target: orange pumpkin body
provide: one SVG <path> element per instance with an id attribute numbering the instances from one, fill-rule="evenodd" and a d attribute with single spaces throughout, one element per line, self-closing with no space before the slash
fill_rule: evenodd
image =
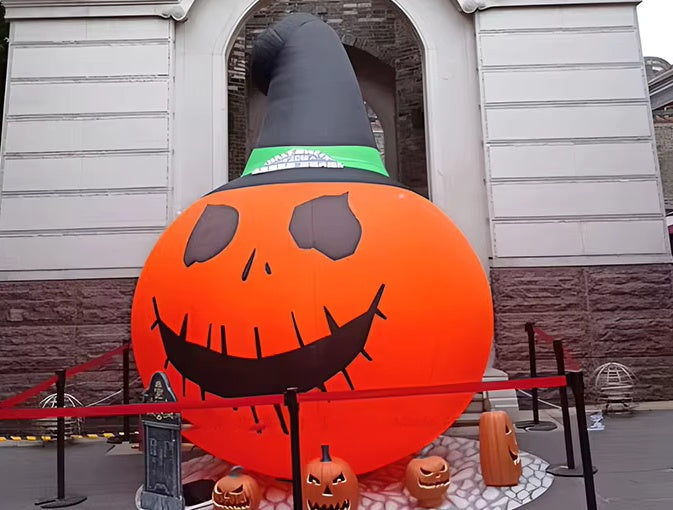
<path id="1" fill-rule="evenodd" d="M 440 209 L 416 193 L 394 186 L 344 182 L 323 183 L 306 182 L 248 187 L 217 192 L 203 197 L 181 214 L 157 241 L 138 281 L 132 311 L 132 335 L 135 360 L 145 385 L 155 371 L 165 371 L 180 401 L 282 392 L 287 387 L 334 391 L 377 388 L 433 385 L 481 380 L 489 356 L 493 326 L 490 292 L 486 276 L 467 240 Z M 408 398 L 302 404 L 302 452 L 311 452 L 328 440 L 350 463 L 356 473 L 367 472 L 396 461 L 432 441 L 458 418 L 473 397 L 466 393 Z M 213 409 L 184 412 L 184 418 L 194 425 L 184 433 L 187 439 L 216 456 L 271 476 L 290 477 L 289 437 L 279 424 L 278 409 L 267 406 L 255 408 L 255 423 L 249 409 Z M 320 204 L 307 214 L 306 205 L 326 196 L 348 224 L 351 245 L 342 247 L 328 236 L 340 228 L 333 216 L 325 217 L 321 231 L 303 232 L 301 222 L 317 215 Z M 221 244 L 191 249 L 204 232 Z"/>
<path id="2" fill-rule="evenodd" d="M 257 510 L 261 500 L 261 494 L 259 486 L 256 480 L 250 476 L 238 473 L 239 465 L 233 468 L 231 473 L 217 481 L 213 489 L 212 499 L 214 508 L 228 510 Z"/>
<path id="3" fill-rule="evenodd" d="M 484 412 L 480 418 L 479 428 L 480 446 L 480 460 L 482 475 L 485 485 L 498 487 L 518 485 L 522 470 L 520 455 L 513 424 L 508 414 L 504 411 Z"/>
<path id="4" fill-rule="evenodd" d="M 357 510 L 359 502 L 359 485 L 357 477 L 349 465 L 343 460 L 339 458 L 331 458 L 329 454 L 329 447 L 323 446 L 323 456 L 309 462 L 305 467 L 302 474 L 303 485 L 302 492 L 304 503 L 304 508 L 308 510 Z"/>
<path id="5" fill-rule="evenodd" d="M 407 489 L 412 496 L 418 500 L 418 506 L 426 508 L 434 508 L 438 507 L 442 504 L 444 496 L 448 489 L 450 484 L 450 475 L 448 463 L 442 457 L 435 456 L 425 458 L 413 459 L 407 464 L 405 483 Z"/>

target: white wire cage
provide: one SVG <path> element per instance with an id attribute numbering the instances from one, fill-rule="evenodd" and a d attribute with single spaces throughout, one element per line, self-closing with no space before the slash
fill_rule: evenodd
<path id="1" fill-rule="evenodd" d="M 57 418 L 44 418 L 35 420 L 35 425 L 39 434 L 44 435 L 55 435 L 57 432 Z M 72 435 L 80 435 L 82 431 L 84 419 L 80 418 L 69 418 L 68 416 L 65 420 L 65 434 L 66 438 Z M 57 394 L 54 393 L 41 400 L 39 404 L 40 408 L 57 408 Z M 68 408 L 79 407 L 83 407 L 83 404 L 73 395 L 66 393 L 64 396 L 64 407 Z"/>
<path id="2" fill-rule="evenodd" d="M 637 377 L 630 368 L 623 364 L 616 362 L 608 362 L 598 367 L 593 373 L 594 385 L 597 395 L 598 401 L 602 404 L 605 413 L 611 412 L 632 412 L 636 405 L 636 396 L 638 381 Z"/>

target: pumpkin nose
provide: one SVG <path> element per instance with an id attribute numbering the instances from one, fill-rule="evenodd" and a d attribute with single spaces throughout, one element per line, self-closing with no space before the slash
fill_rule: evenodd
<path id="1" fill-rule="evenodd" d="M 322 495 L 325 496 L 333 496 L 332 492 L 329 486 L 330 485 L 326 485 Z"/>
<path id="2" fill-rule="evenodd" d="M 252 268 L 256 253 L 256 249 L 253 250 L 248 259 L 244 267 L 241 277 L 244 282 L 249 278 L 250 272 Z M 264 266 L 264 270 L 267 275 L 271 275 L 272 273 L 271 268 L 268 262 Z"/>
<path id="3" fill-rule="evenodd" d="M 241 277 L 243 281 L 247 280 L 254 261 L 256 250 L 254 248 L 248 259 L 244 267 Z"/>

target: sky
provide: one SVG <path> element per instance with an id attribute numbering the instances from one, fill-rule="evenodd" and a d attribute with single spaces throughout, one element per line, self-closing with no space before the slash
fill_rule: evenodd
<path id="1" fill-rule="evenodd" d="M 663 58 L 673 65 L 673 0 L 644 0 L 638 6 L 637 11 L 644 57 L 645 56 L 655 56 Z"/>

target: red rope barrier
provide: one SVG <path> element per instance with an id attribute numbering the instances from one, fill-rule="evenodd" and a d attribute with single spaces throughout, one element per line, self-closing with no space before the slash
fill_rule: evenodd
<path id="1" fill-rule="evenodd" d="M 352 400 L 430 395 L 464 393 L 517 389 L 548 388 L 562 387 L 567 385 L 565 376 L 553 376 L 555 377 L 534 378 L 503 381 L 460 383 L 436 386 L 415 387 L 386 389 L 360 390 L 347 392 L 307 393 L 298 395 L 298 402 L 308 402 Z"/>
<path id="2" fill-rule="evenodd" d="M 570 352 L 569 352 L 564 348 L 563 350 L 567 368 L 573 371 L 581 370 L 579 364 L 575 359 Z M 538 327 L 534 327 L 534 331 L 541 340 L 549 344 L 553 344 L 556 339 L 548 334 L 544 331 Z"/>
<path id="3" fill-rule="evenodd" d="M 212 401 L 189 401 L 172 403 L 115 405 L 84 408 L 15 409 L 0 410 L 0 420 L 10 420 L 64 417 L 94 417 L 165 413 L 176 413 L 189 410 L 242 407 L 283 404 L 284 400 L 283 394 L 257 397 L 228 399 L 219 399 Z M 416 396 L 439 394 L 466 393 L 514 389 L 549 388 L 567 386 L 566 376 L 549 377 L 504 381 L 462 383 L 437 386 L 364 390 L 345 392 L 314 392 L 298 395 L 299 402 L 309 402 L 351 400 Z"/>
<path id="4" fill-rule="evenodd" d="M 32 397 L 48 389 L 57 382 L 57 376 L 52 376 L 33 387 L 19 394 L 0 402 L 0 410 L 10 408 L 26 401 Z M 117 348 L 89 361 L 66 370 L 66 376 L 71 377 L 78 374 L 99 366 L 109 361 L 113 357 L 122 353 L 126 350 L 130 348 L 130 343 L 125 343 Z"/>
<path id="5" fill-rule="evenodd" d="M 186 410 L 242 407 L 283 404 L 285 398 L 281 395 L 228 399 L 220 399 L 212 401 L 190 401 L 170 403 L 113 405 L 107 406 L 60 408 L 29 408 L 0 410 L 0 420 L 20 420 L 46 418 L 71 417 L 80 418 L 153 414 L 179 413 Z"/>
<path id="6" fill-rule="evenodd" d="M 533 327 L 535 332 L 542 340 L 547 342 L 548 343 L 553 343 L 554 339 L 554 338 L 549 335 L 541 329 L 537 327 Z"/>

